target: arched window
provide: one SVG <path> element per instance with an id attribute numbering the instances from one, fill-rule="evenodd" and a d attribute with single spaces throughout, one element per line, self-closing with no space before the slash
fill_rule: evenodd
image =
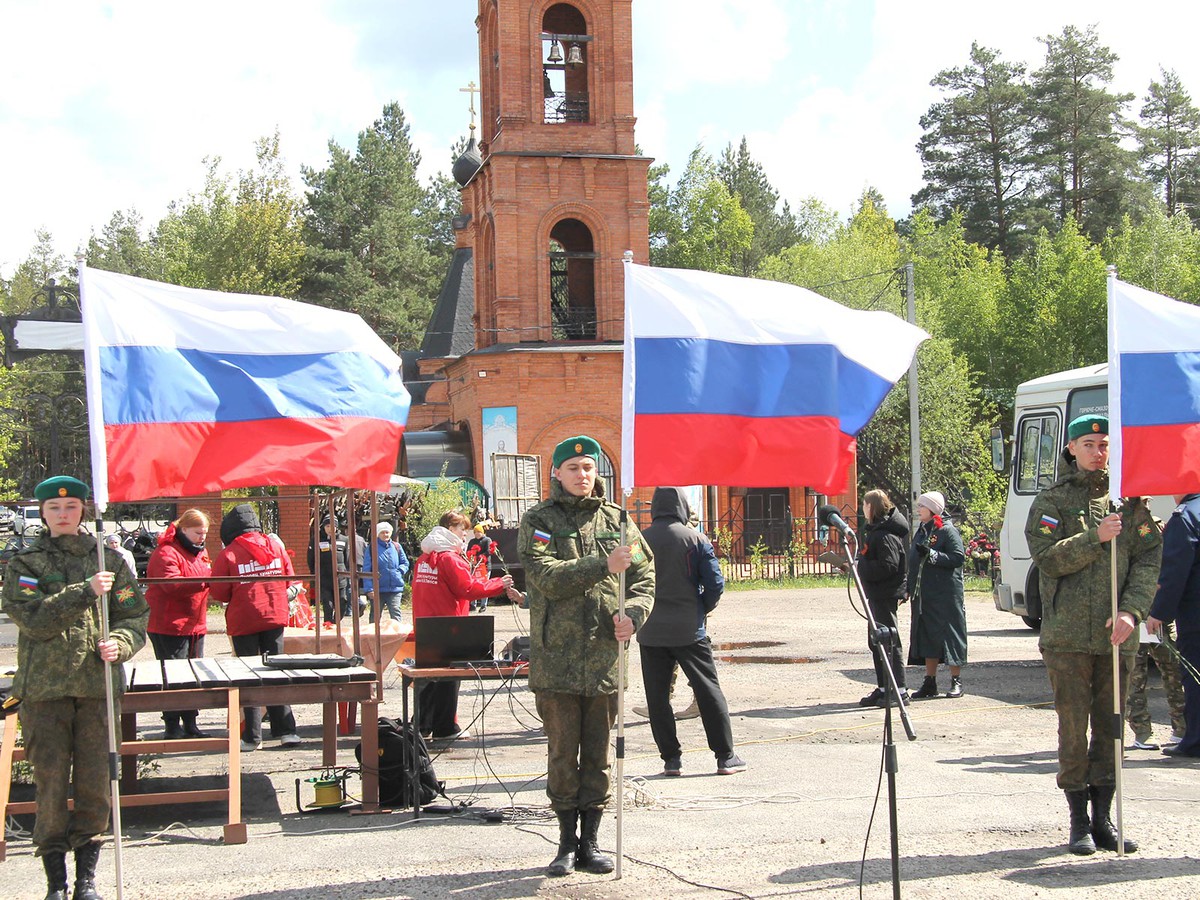
<path id="1" fill-rule="evenodd" d="M 557 340 L 592 340 L 596 339 L 595 262 L 596 255 L 590 230 L 580 220 L 567 218 L 559 221 L 551 230 L 549 251 L 550 281 L 550 297 L 553 338 Z"/>
<path id="2" fill-rule="evenodd" d="M 615 469 L 610 459 L 601 448 L 599 459 L 597 461 L 597 479 L 603 481 L 605 497 L 612 502 L 620 504 L 617 498 L 617 489 Z"/>
<path id="3" fill-rule="evenodd" d="M 542 85 L 544 100 L 544 122 L 549 124 L 570 123 L 586 123 L 590 121 L 587 54 L 591 38 L 587 33 L 586 20 L 579 10 L 567 3 L 557 3 L 547 9 L 542 22 Z"/>

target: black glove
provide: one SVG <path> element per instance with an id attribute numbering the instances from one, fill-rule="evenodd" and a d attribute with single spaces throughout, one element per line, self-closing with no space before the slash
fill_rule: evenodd
<path id="1" fill-rule="evenodd" d="M 918 544 L 914 544 L 917 555 L 921 557 L 927 557 L 930 551 L 928 544 Z"/>

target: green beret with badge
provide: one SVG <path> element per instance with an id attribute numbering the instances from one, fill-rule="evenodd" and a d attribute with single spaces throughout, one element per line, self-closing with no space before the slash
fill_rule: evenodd
<path id="1" fill-rule="evenodd" d="M 34 488 L 34 497 L 41 502 L 57 498 L 74 497 L 86 501 L 90 495 L 90 488 L 85 482 L 70 476 L 54 476 L 43 481 Z"/>
<path id="2" fill-rule="evenodd" d="M 593 438 L 583 435 L 579 435 L 565 440 L 558 444 L 555 449 L 552 457 L 553 467 L 558 468 L 569 459 L 581 456 L 590 456 L 598 462 L 600 458 L 601 452 L 599 445 Z"/>
<path id="3" fill-rule="evenodd" d="M 1089 434 L 1098 434 L 1109 435 L 1109 422 L 1106 416 L 1090 414 L 1077 417 L 1068 424 L 1068 440 L 1072 441 Z"/>

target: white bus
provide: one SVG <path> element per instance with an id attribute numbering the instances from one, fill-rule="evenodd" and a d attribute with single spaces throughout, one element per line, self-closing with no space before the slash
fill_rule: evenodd
<path id="1" fill-rule="evenodd" d="M 1065 474 L 1067 464 L 1061 455 L 1066 442 L 1066 426 L 1076 417 L 1086 414 L 1108 414 L 1107 363 L 1050 374 L 1022 383 L 1016 390 L 1011 465 L 1008 493 L 999 545 L 1000 571 L 993 592 L 995 608 L 1020 616 L 1032 629 L 1041 626 L 1042 610 L 1036 570 L 1032 564 L 1024 532 L 1026 521 L 1035 495 Z M 994 429 L 992 437 L 993 464 L 1002 472 L 1006 466 L 1003 442 L 998 429 Z M 1151 505 L 1156 516 L 1165 520 L 1174 508 L 1173 498 L 1154 498 Z"/>

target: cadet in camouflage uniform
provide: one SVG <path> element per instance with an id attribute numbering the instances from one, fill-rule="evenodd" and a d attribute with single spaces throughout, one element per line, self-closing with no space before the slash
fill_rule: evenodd
<path id="1" fill-rule="evenodd" d="M 618 641 L 627 641 L 646 619 L 653 598 L 654 576 L 650 552 L 632 521 L 627 526 L 627 543 L 621 546 L 621 508 L 605 501 L 595 467 L 601 451 L 594 439 L 582 435 L 561 442 L 554 451 L 550 499 L 532 507 L 522 518 L 517 547 L 526 573 L 530 619 L 531 655 L 529 681 L 548 742 L 547 793 L 560 825 L 558 852 L 547 873 L 564 876 L 575 867 L 602 874 L 613 870 L 613 859 L 598 852 L 597 837 L 603 811 L 610 798 L 608 739 L 616 717 Z M 626 616 L 619 616 L 619 572 L 626 571 Z M 576 826 L 583 819 L 577 838 Z"/>
<path id="2" fill-rule="evenodd" d="M 79 530 L 89 489 L 79 480 L 60 475 L 40 483 L 35 490 L 47 528 L 10 560 L 3 588 L 3 609 L 18 626 L 18 667 L 12 694 L 21 699 L 20 716 L 27 756 L 33 767 L 38 809 L 33 836 L 35 855 L 42 857 L 48 884 L 47 900 L 67 900 L 66 851 L 75 850 L 74 900 L 100 900 L 93 883 L 100 846 L 93 838 L 107 830 L 110 810 L 105 672 L 105 661 L 120 663 L 129 659 L 144 645 L 149 609 L 141 590 L 121 556 L 105 548 L 105 571 L 98 571 L 96 538 Z M 104 641 L 97 599 L 108 591 L 110 637 Z M 114 689 L 123 690 L 123 670 L 113 665 Z M 67 811 L 67 794 L 73 786 L 74 812 Z"/>
<path id="3" fill-rule="evenodd" d="M 1163 687 L 1167 697 L 1172 727 L 1172 745 L 1182 739 L 1186 730 L 1184 689 L 1178 662 L 1173 658 L 1166 644 L 1162 642 L 1142 644 L 1139 648 L 1131 675 L 1127 703 L 1127 719 L 1134 736 L 1133 748 L 1141 750 L 1158 750 L 1160 745 L 1153 741 L 1152 722 L 1147 701 L 1148 677 L 1148 659 L 1153 658 L 1162 679 Z M 1163 628 L 1164 640 L 1175 641 L 1174 628 L 1169 623 Z"/>
<path id="4" fill-rule="evenodd" d="M 1033 561 L 1038 568 L 1043 617 L 1039 644 L 1052 686 L 1059 725 L 1058 784 L 1066 795 L 1071 814 L 1070 851 L 1082 855 L 1118 848 L 1110 813 L 1115 784 L 1111 645 L 1119 645 L 1123 664 L 1120 691 L 1124 699 L 1129 672 L 1138 648 L 1137 624 L 1145 618 L 1156 588 L 1161 551 L 1161 534 L 1143 498 L 1128 499 L 1119 513 L 1113 512 L 1108 493 L 1108 422 L 1104 416 L 1081 416 L 1070 423 L 1068 451 L 1077 468 L 1035 497 L 1025 530 Z M 1115 624 L 1111 617 L 1110 551 L 1116 546 L 1119 611 Z M 1136 842 L 1125 840 L 1127 853 L 1137 849 Z M 1091 820 L 1088 814 L 1089 795 L 1092 803 Z"/>

